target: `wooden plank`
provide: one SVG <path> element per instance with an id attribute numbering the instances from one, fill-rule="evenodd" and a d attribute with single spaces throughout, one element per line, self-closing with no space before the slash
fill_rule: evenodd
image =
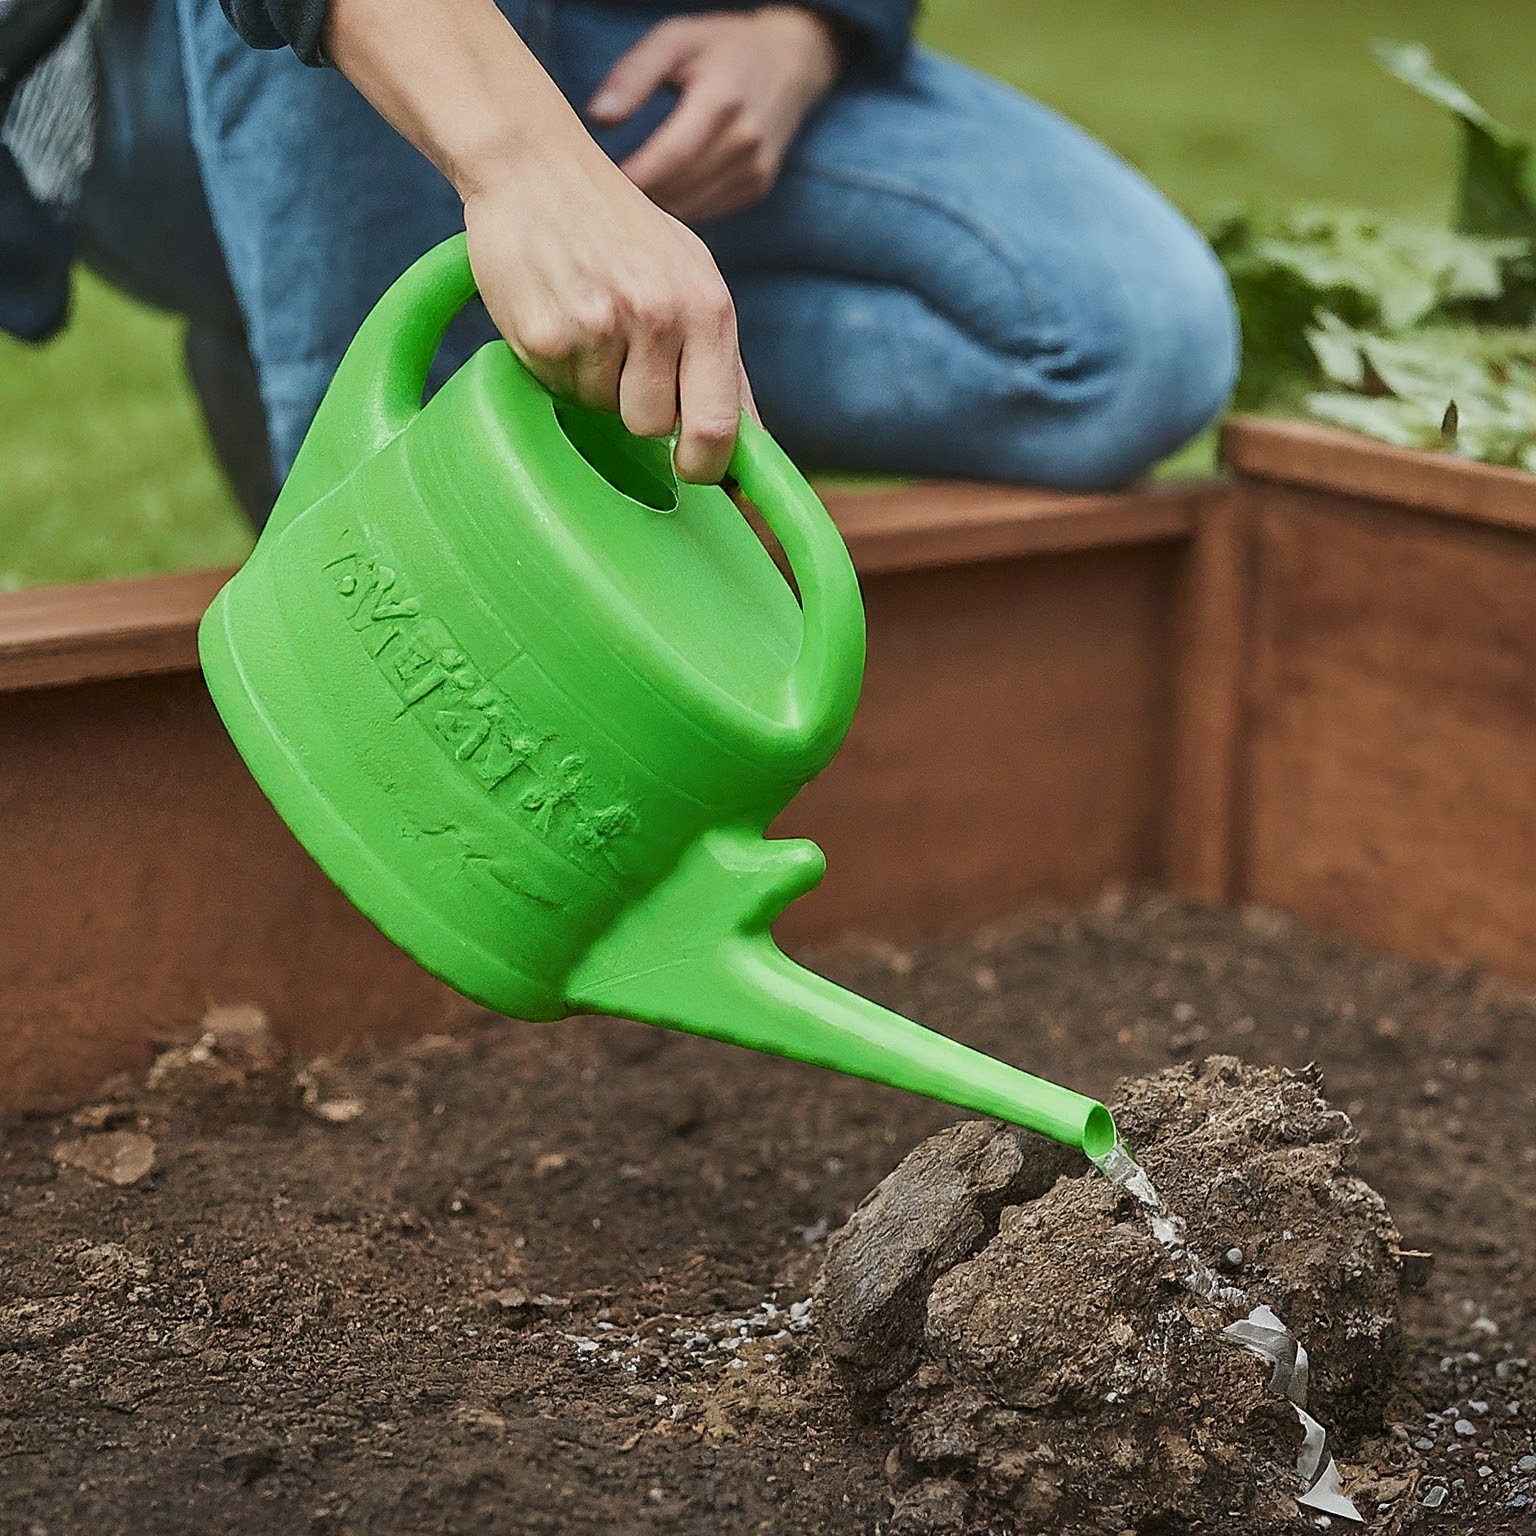
<path id="1" fill-rule="evenodd" d="M 1247 502 L 1229 493 L 1206 501 L 1181 573 L 1177 606 L 1178 632 L 1166 877 L 1174 890 L 1193 899 L 1216 903 L 1231 901 L 1240 879 L 1237 863 L 1243 840 L 1239 824 L 1245 813 L 1243 771 L 1247 727 L 1245 709 L 1253 578 Z"/>
<path id="2" fill-rule="evenodd" d="M 7 921 L 0 939 L 0 1111 L 85 1092 L 111 1070 L 143 1067 L 156 1043 L 187 1035 L 212 1003 L 258 1002 L 300 1050 L 323 1052 L 363 1038 L 388 1041 L 448 1025 L 468 1007 L 394 950 L 331 886 L 270 810 L 225 736 L 196 671 L 195 624 L 226 572 L 28 592 L 0 597 L 0 857 L 7 871 Z M 787 814 L 783 830 L 818 837 L 830 855 L 832 874 L 783 924 L 790 943 L 824 942 L 848 930 L 915 936 L 1001 915 L 1031 898 L 1089 896 L 1106 883 L 1155 879 L 1161 855 L 1170 725 L 1171 612 L 1182 544 L 1205 489 L 1086 499 L 920 485 L 838 507 L 863 570 L 870 623 L 869 673 L 861 713 L 845 752 Z"/>
<path id="3" fill-rule="evenodd" d="M 0 691 L 78 683 L 108 677 L 130 677 L 197 670 L 196 625 L 209 601 L 231 572 L 207 570 L 169 576 L 31 589 L 0 596 Z"/>
<path id="4" fill-rule="evenodd" d="M 1247 488 L 1262 554 L 1254 643 L 1251 813 L 1242 894 L 1415 956 L 1455 962 L 1479 961 L 1513 977 L 1536 978 L 1536 739 L 1536 540 L 1507 531 L 1385 509 L 1364 500 L 1251 482 Z"/>
<path id="5" fill-rule="evenodd" d="M 468 1008 L 391 945 L 331 886 L 266 803 L 222 730 L 198 675 L 136 677 L 0 695 L 0 858 L 6 871 L 5 916 L 0 948 L 0 1111 L 82 1092 L 111 1071 L 143 1068 L 154 1045 L 190 1033 L 211 1004 L 256 1002 L 285 1036 L 307 1051 L 330 1051 L 361 1039 L 397 1040 L 444 1026 Z"/>
<path id="6" fill-rule="evenodd" d="M 1351 496 L 1490 525 L 1536 532 L 1536 477 L 1518 470 L 1476 463 L 1447 454 L 1399 449 L 1356 434 L 1308 423 L 1239 418 L 1228 424 L 1222 435 L 1223 461 L 1240 475 L 1263 481 L 1316 488 L 1334 495 Z"/>
<path id="7" fill-rule="evenodd" d="M 895 487 L 827 490 L 826 499 L 862 573 L 931 568 L 1049 552 L 1175 541 L 1189 537 L 1199 510 L 1219 489 L 1215 482 L 1196 482 L 1093 496 L 1074 496 L 1014 487 L 955 482 L 918 482 Z M 197 667 L 196 626 L 205 607 L 231 572 L 223 569 L 147 578 L 32 589 L 0 595 L 0 690 L 55 686 L 99 679 L 194 671 Z"/>
<path id="8" fill-rule="evenodd" d="M 871 644 L 863 700 L 848 741 L 832 766 L 787 810 L 775 832 L 814 837 L 829 855 L 825 884 L 789 909 L 778 931 L 790 943 L 822 942 L 849 931 L 908 937 L 930 935 L 998 917 L 1035 900 L 1091 898 L 1108 884 L 1156 881 L 1161 869 L 1171 730 L 1172 608 L 1181 554 L 1176 546 L 1150 545 L 873 576 L 865 584 Z"/>
<path id="9" fill-rule="evenodd" d="M 1221 492 L 1220 481 L 1205 480 L 1093 495 L 1074 495 L 1027 488 L 959 482 L 928 482 L 864 490 L 827 488 L 820 493 L 839 526 L 861 573 L 922 569 L 1048 553 L 1185 540 L 1191 535 L 1200 509 Z"/>

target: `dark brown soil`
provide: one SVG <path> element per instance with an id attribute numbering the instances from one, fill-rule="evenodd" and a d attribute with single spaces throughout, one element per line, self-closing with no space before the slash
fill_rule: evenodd
<path id="1" fill-rule="evenodd" d="M 728 1048 L 607 1020 L 538 1027 L 489 1022 L 460 1038 L 313 1067 L 298 1081 L 247 1020 L 222 1018 L 212 1043 L 163 1061 L 150 1088 L 122 1083 L 80 1114 L 5 1126 L 0 1163 L 0 1534 L 326 1532 L 874 1532 L 888 1529 L 902 1482 L 897 1425 L 863 1407 L 827 1362 L 810 1295 L 828 1234 L 917 1141 L 957 1117 L 940 1106 Z M 1406 1244 L 1437 1255 L 1426 1285 L 1401 1299 L 1407 1363 L 1380 1432 L 1365 1404 L 1336 1446 L 1372 1530 L 1480 1533 L 1536 1531 L 1536 1388 L 1525 1362 L 1536 1350 L 1536 1005 L 1481 981 L 1306 935 L 1272 914 L 1222 915 L 1151 899 L 1012 927 L 911 952 L 874 947 L 825 958 L 829 971 L 925 1021 L 1089 1091 L 1109 1094 L 1117 1078 L 1224 1051 L 1261 1065 L 1322 1064 L 1327 1093 L 1358 1128 L 1358 1172 L 1386 1197 Z"/>

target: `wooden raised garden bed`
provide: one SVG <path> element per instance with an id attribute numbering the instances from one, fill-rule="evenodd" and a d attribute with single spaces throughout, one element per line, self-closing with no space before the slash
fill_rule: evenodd
<path id="1" fill-rule="evenodd" d="M 1313 924 L 1351 934 L 1420 958 L 1481 964 L 1517 979 L 1536 979 L 1536 606 L 1536 476 L 1392 447 L 1345 433 L 1294 424 L 1240 420 L 1226 433 L 1225 454 L 1234 476 L 1229 507 L 1207 562 L 1214 576 L 1196 649 L 1227 691 L 1190 724 L 1183 757 L 1203 761 L 1217 820 L 1206 820 L 1206 849 L 1174 874 L 1186 891 L 1213 900 L 1255 901 L 1287 908 Z M 1180 817 L 1198 824 L 1202 807 L 1186 803 Z"/>
<path id="2" fill-rule="evenodd" d="M 1393 449 L 1318 428 L 1243 420 L 1226 435 L 1230 480 L 1086 498 L 951 484 L 835 494 L 829 499 L 864 577 L 871 640 L 864 704 L 844 752 L 784 817 L 783 831 L 816 837 L 830 856 L 827 882 L 788 913 L 780 934 L 792 947 L 854 931 L 905 939 L 973 925 L 1039 899 L 1081 900 L 1112 884 L 1163 885 L 1213 902 L 1260 901 L 1416 956 L 1485 963 L 1514 977 L 1536 977 L 1536 582 L 1536 478 Z M 386 944 L 331 888 L 272 814 L 225 739 L 196 674 L 194 625 L 222 573 L 19 593 L 0 600 L 0 825 L 9 899 L 0 957 L 0 1109 L 79 1092 L 111 1070 L 142 1067 L 154 1043 L 187 1035 L 210 1004 L 257 1002 L 304 1052 L 446 1027 L 465 1007 Z"/>
<path id="3" fill-rule="evenodd" d="M 1076 499 L 1008 489 L 928 485 L 830 498 L 864 575 L 871 639 L 864 703 L 845 751 L 787 815 L 784 830 L 817 838 L 830 856 L 829 879 L 786 918 L 783 937 L 796 944 L 858 929 L 901 938 L 982 920 L 1041 897 L 1084 898 L 1106 884 L 1159 878 L 1175 665 L 1173 621 L 1189 536 L 1218 489 L 1210 485 Z M 258 1002 L 295 1046 L 309 1053 L 445 1027 L 466 1007 L 386 943 L 326 882 L 269 808 L 226 739 L 196 673 L 195 622 L 225 573 L 20 592 L 0 601 L 0 779 L 7 807 L 0 829 L 10 897 L 0 962 L 0 1109 L 83 1091 L 109 1071 L 143 1066 L 155 1042 L 187 1036 L 210 1004 Z"/>

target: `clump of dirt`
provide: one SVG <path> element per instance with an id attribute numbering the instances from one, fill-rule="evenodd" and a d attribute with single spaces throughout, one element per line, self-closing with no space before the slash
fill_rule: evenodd
<path id="1" fill-rule="evenodd" d="M 908 1536 L 1003 1529 L 1025 1532 L 1221 1529 L 1234 1535 L 1294 1531 L 1311 1520 L 1296 1505 L 1301 1427 L 1291 1404 L 1269 1392 L 1270 1366 L 1222 1338 L 1221 1329 L 1243 1312 L 1188 1290 L 1133 1199 L 1096 1173 L 1068 1173 L 1055 1153 L 1010 1129 L 971 1122 L 941 1132 L 913 1152 L 830 1241 L 822 1280 L 829 1352 L 855 1391 L 881 1396 L 896 1438 L 886 1466 L 896 1496 L 893 1530 Z M 1120 1085 L 1116 1121 L 1173 1211 L 1186 1219 L 1192 1251 L 1222 1265 L 1225 1281 L 1280 1315 L 1311 1354 L 1309 1410 L 1350 1442 L 1380 1427 L 1401 1366 L 1399 1237 L 1382 1198 L 1352 1172 L 1356 1143 L 1347 1117 L 1324 1102 L 1315 1073 L 1243 1066 L 1234 1057 L 1215 1057 Z"/>

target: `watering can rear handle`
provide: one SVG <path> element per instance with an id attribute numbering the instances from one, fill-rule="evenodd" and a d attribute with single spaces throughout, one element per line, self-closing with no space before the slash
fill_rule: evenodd
<path id="1" fill-rule="evenodd" d="M 467 238 L 462 232 L 428 250 L 391 285 L 360 326 L 337 372 L 348 374 L 354 406 L 347 425 L 354 464 L 375 453 L 407 427 L 420 410 L 429 369 L 448 324 L 478 292 L 467 254 Z"/>
<path id="2" fill-rule="evenodd" d="M 856 575 L 841 536 L 814 492 L 771 436 L 744 413 L 730 471 L 782 543 L 800 591 L 805 618 L 802 645 L 788 680 L 786 731 L 816 767 L 837 749 L 851 722 L 861 688 L 864 657 L 864 619 Z M 337 426 L 345 439 L 336 445 L 348 469 L 379 450 L 407 426 L 419 411 L 428 372 L 446 327 L 477 291 L 467 252 L 467 238 L 461 233 L 429 250 L 392 285 L 363 322 L 337 373 L 346 372 L 353 409 Z"/>

